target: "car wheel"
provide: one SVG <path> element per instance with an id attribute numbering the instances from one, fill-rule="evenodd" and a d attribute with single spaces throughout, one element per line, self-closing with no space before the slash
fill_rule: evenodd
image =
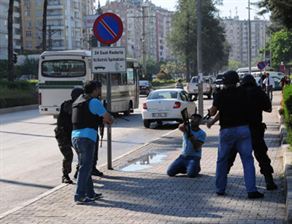
<path id="1" fill-rule="evenodd" d="M 145 128 L 149 128 L 150 126 L 150 121 L 148 120 L 143 120 L 143 123 Z"/>
<path id="2" fill-rule="evenodd" d="M 162 126 L 163 122 L 160 120 L 157 121 L 158 126 Z"/>

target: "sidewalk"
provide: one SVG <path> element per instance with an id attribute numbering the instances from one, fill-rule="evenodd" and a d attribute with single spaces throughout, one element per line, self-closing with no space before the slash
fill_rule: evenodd
<path id="1" fill-rule="evenodd" d="M 94 179 L 96 191 L 103 193 L 104 198 L 93 205 L 75 205 L 73 198 L 75 186 L 69 185 L 60 186 L 55 190 L 29 203 L 25 206 L 0 218 L 0 223 L 63 223 L 82 224 L 86 223 L 117 224 L 151 224 L 204 223 L 283 223 L 285 215 L 285 204 L 282 150 L 280 146 L 279 129 L 280 125 L 277 110 L 280 100 L 280 95 L 277 91 L 274 98 L 273 112 L 264 116 L 268 127 L 266 138 L 269 149 L 269 153 L 275 172 L 274 176 L 279 187 L 277 191 L 266 191 L 264 179 L 260 173 L 257 165 L 257 184 L 260 191 L 265 193 L 264 199 L 254 200 L 248 200 L 244 185 L 242 166 L 238 155 L 228 178 L 227 196 L 219 197 L 215 194 L 215 173 L 219 127 L 215 126 L 210 130 L 202 127 L 207 133 L 208 137 L 203 149 L 203 156 L 201 162 L 202 171 L 198 178 L 192 179 L 183 177 L 169 178 L 165 173 L 168 166 L 179 154 L 181 143 L 181 135 L 179 131 L 175 130 L 168 135 L 146 145 L 113 163 L 115 170 L 105 172 L 105 177 Z"/>

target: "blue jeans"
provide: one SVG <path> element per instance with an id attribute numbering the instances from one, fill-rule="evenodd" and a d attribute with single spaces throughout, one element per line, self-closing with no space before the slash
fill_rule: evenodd
<path id="1" fill-rule="evenodd" d="M 196 177 L 200 171 L 200 158 L 198 157 L 188 156 L 180 155 L 169 167 L 167 171 L 167 174 L 170 176 L 174 176 L 179 173 L 183 173 L 183 174 L 187 173 L 188 177 Z"/>
<path id="2" fill-rule="evenodd" d="M 94 189 L 93 182 L 91 176 L 92 167 L 95 148 L 95 142 L 89 139 L 85 138 L 73 138 L 72 140 L 72 144 L 78 156 L 79 171 L 77 181 L 77 185 L 76 192 L 74 198 L 75 202 L 83 198 L 88 197 L 94 197 L 95 194 Z"/>
<path id="3" fill-rule="evenodd" d="M 252 154 L 252 147 L 251 140 L 250 131 L 248 126 L 237 126 L 239 127 L 225 128 L 220 130 L 220 139 L 218 153 L 216 173 L 216 184 L 217 192 L 224 194 L 227 183 L 228 161 L 231 150 L 234 148 L 239 152 L 242 163 L 243 164 L 245 185 L 247 192 L 253 192 L 257 191 L 256 184 L 255 172 L 254 161 Z"/>

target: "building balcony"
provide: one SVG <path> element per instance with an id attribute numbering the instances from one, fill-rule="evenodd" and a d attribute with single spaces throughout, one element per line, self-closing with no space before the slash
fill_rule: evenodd
<path id="1" fill-rule="evenodd" d="M 14 23 L 13 26 L 13 28 L 20 29 L 20 24 L 18 24 Z"/>
<path id="2" fill-rule="evenodd" d="M 13 39 L 18 40 L 22 39 L 21 38 L 19 34 L 14 34 L 13 37 Z"/>
<path id="3" fill-rule="evenodd" d="M 49 15 L 47 16 L 47 20 L 63 20 L 64 19 L 64 15 L 60 14 L 61 15 Z"/>
<path id="4" fill-rule="evenodd" d="M 65 6 L 61 5 L 55 4 L 57 5 L 48 5 L 48 10 L 53 9 L 63 9 L 64 7 Z"/>
<path id="5" fill-rule="evenodd" d="M 52 40 L 65 40 L 65 37 L 63 36 L 56 36 L 52 35 Z"/>
<path id="6" fill-rule="evenodd" d="M 64 30 L 65 29 L 64 26 L 61 25 L 57 26 L 51 25 L 51 29 L 54 30 Z"/>

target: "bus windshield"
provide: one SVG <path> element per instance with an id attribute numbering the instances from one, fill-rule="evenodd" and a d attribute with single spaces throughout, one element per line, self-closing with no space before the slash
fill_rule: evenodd
<path id="1" fill-rule="evenodd" d="M 42 64 L 42 76 L 49 77 L 56 77 L 60 78 L 73 77 L 78 77 L 85 76 L 86 74 L 86 66 L 84 61 L 78 60 L 52 60 L 48 61 L 43 61 Z"/>

